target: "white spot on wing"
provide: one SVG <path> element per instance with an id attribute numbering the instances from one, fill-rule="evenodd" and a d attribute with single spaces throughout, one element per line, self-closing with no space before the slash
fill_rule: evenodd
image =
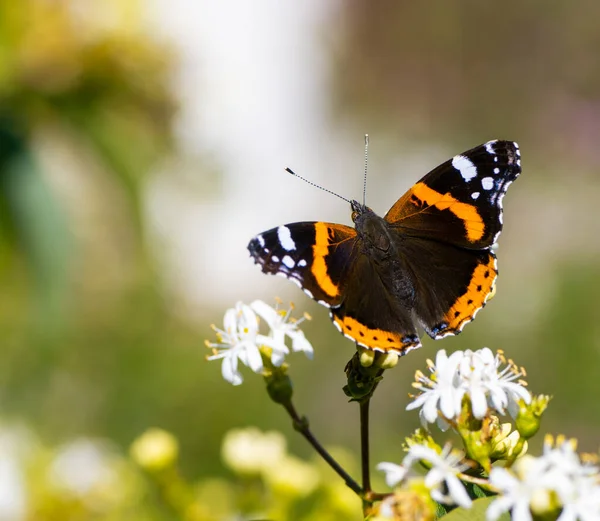
<path id="1" fill-rule="evenodd" d="M 298 266 L 301 267 L 306 267 L 307 265 L 307 264 L 306 260 L 302 259 L 298 262 Z"/>
<path id="2" fill-rule="evenodd" d="M 496 167 L 495 169 L 494 167 L 494 174 L 498 174 L 500 173 L 500 169 Z"/>
<path id="3" fill-rule="evenodd" d="M 275 255 L 274 254 L 271 258 L 272 261 L 276 263 L 279 263 L 280 259 Z"/>
<path id="4" fill-rule="evenodd" d="M 473 192 L 471 195 L 472 199 L 476 200 L 480 196 L 480 192 Z"/>
<path id="5" fill-rule="evenodd" d="M 481 180 L 481 183 L 484 190 L 491 190 L 494 186 L 494 182 L 493 178 L 489 177 L 486 177 Z"/>
<path id="6" fill-rule="evenodd" d="M 461 155 L 456 155 L 452 160 L 452 165 L 455 169 L 459 171 L 464 180 L 468 182 L 477 176 L 477 170 L 474 164 L 466 157 Z"/>
<path id="7" fill-rule="evenodd" d="M 278 238 L 281 245 L 286 251 L 291 251 L 296 249 L 296 245 L 291 236 L 291 230 L 286 226 L 279 226 L 277 230 Z"/>
<path id="8" fill-rule="evenodd" d="M 265 241 L 263 236 L 262 235 L 258 235 L 256 238 L 262 249 L 265 245 Z"/>
<path id="9" fill-rule="evenodd" d="M 285 255 L 282 260 L 282 263 L 286 266 L 291 269 L 295 267 L 295 261 L 289 255 Z"/>
<path id="10" fill-rule="evenodd" d="M 313 293 L 309 291 L 310 290 L 304 288 L 303 290 L 307 296 L 308 295 L 311 299 L 314 299 Z"/>
<path id="11" fill-rule="evenodd" d="M 495 139 L 494 141 L 490 141 L 485 144 L 485 148 L 488 153 L 492 155 L 496 155 L 496 153 L 493 148 L 493 144 L 497 143 L 496 142 Z"/>

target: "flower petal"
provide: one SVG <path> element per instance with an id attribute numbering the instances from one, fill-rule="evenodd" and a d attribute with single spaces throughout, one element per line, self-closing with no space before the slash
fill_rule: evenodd
<path id="1" fill-rule="evenodd" d="M 278 313 L 275 309 L 264 302 L 260 300 L 254 300 L 249 306 L 263 319 L 266 321 L 270 328 L 273 328 L 278 321 Z"/>
<path id="2" fill-rule="evenodd" d="M 237 369 L 237 357 L 233 356 L 228 356 L 223 359 L 223 362 L 221 367 L 222 371 L 222 375 L 224 379 L 234 385 L 239 385 L 243 382 L 243 378 Z"/>
<path id="3" fill-rule="evenodd" d="M 448 492 L 453 501 L 458 505 L 464 508 L 470 508 L 472 505 L 472 501 L 467 492 L 464 486 L 460 480 L 455 476 L 447 476 L 446 483 L 448 488 Z"/>
<path id="4" fill-rule="evenodd" d="M 299 330 L 294 331 L 289 331 L 288 335 L 292 340 L 292 347 L 293 351 L 297 352 L 302 351 L 311 360 L 313 356 L 313 348 L 310 342 L 306 338 L 304 333 Z"/>
<path id="5" fill-rule="evenodd" d="M 385 473 L 385 477 L 386 483 L 389 487 L 394 487 L 404 479 L 408 471 L 408 469 L 401 465 L 399 465 L 389 462 L 382 462 L 377 465 L 376 469 Z"/>

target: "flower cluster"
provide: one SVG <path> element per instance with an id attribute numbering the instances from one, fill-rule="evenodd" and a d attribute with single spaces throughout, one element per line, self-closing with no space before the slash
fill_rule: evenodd
<path id="1" fill-rule="evenodd" d="M 512 469 L 493 468 L 489 477 L 490 484 L 499 491 L 499 497 L 492 502 L 487 511 L 487 520 L 494 521 L 503 513 L 511 511 L 513 521 L 529 521 L 534 517 L 548 516 L 552 518 L 557 518 L 561 521 L 591 521 L 600 519 L 600 475 L 598 466 L 583 462 L 575 451 L 576 442 L 559 437 L 555 442 L 550 436 L 546 438 L 543 455 L 537 458 L 526 456 L 518 460 Z"/>
<path id="2" fill-rule="evenodd" d="M 531 397 L 522 380 L 516 381 L 526 374 L 524 370 L 519 368 L 510 360 L 506 360 L 500 351 L 495 356 L 488 347 L 475 351 L 457 351 L 448 356 L 444 350 L 438 351 L 435 364 L 428 359 L 429 370 L 433 375 L 427 376 L 420 371 L 416 373 L 414 387 L 422 392 L 407 406 L 407 410 L 420 408 L 420 419 L 424 426 L 436 422 L 442 430 L 447 430 L 449 422 L 460 417 L 465 397 L 474 417 L 479 420 L 485 417 L 490 410 L 503 414 L 507 411 L 514 419 L 518 414 L 520 400 L 529 405 Z"/>
<path id="3" fill-rule="evenodd" d="M 275 367 L 281 367 L 290 349 L 286 343 L 286 338 L 291 339 L 291 350 L 297 352 L 302 351 L 311 359 L 313 352 L 312 346 L 298 326 L 309 316 L 307 315 L 297 320 L 291 317 L 292 305 L 286 310 L 279 309 L 279 301 L 274 308 L 257 299 L 249 305 L 238 302 L 235 307 L 227 310 L 224 317 L 224 328 L 211 327 L 216 331 L 218 343 L 206 341 L 206 345 L 214 352 L 207 360 L 222 359 L 222 374 L 224 379 L 234 385 L 239 385 L 244 381 L 238 369 L 239 361 L 256 373 L 263 373 L 265 362 Z M 260 324 L 259 317 L 263 319 L 270 329 L 267 335 L 260 333 Z"/>
<path id="4" fill-rule="evenodd" d="M 406 409 L 420 409 L 420 419 L 425 426 L 436 423 L 444 430 L 451 426 L 461 436 L 465 452 L 452 451 L 448 444 L 442 449 L 425 429 L 420 429 L 407 440 L 408 452 L 401 465 L 385 462 L 377 467 L 385 473 L 388 485 L 397 488 L 381 504 L 378 519 L 399 519 L 419 513 L 431 520 L 436 516 L 436 508 L 427 498 L 442 504 L 470 508 L 475 497 L 463 483 L 468 482 L 478 485 L 483 495 L 497 495 L 486 510 L 487 521 L 495 521 L 503 514 L 509 512 L 514 520 L 552 519 L 562 521 L 600 521 L 600 472 L 596 464 L 584 463 L 575 450 L 574 440 L 547 437 L 542 457 L 524 456 L 527 446 L 526 440 L 538 430 L 541 416 L 550 398 L 543 395 L 532 397 L 521 379 L 526 373 L 511 361 L 506 361 L 501 352 L 494 355 L 488 348 L 476 351 L 458 351 L 449 356 L 442 350 L 437 353 L 435 364 L 428 360 L 430 376 L 417 372 L 414 386 L 421 391 Z M 418 461 L 428 470 L 424 477 L 415 476 L 412 466 Z M 501 423 L 496 415 L 507 413 L 515 420 L 515 431 L 511 423 Z M 492 466 L 498 460 L 504 460 L 504 467 Z"/>

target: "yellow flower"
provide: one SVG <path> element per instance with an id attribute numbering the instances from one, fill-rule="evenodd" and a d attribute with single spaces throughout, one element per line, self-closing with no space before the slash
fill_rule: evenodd
<path id="1" fill-rule="evenodd" d="M 234 471 L 240 474 L 259 474 L 263 471 L 279 465 L 285 456 L 286 450 L 286 441 L 281 433 L 273 431 L 264 433 L 255 427 L 250 427 L 242 429 L 234 429 L 229 431 L 224 438 L 221 451 L 224 462 Z"/>
<path id="2" fill-rule="evenodd" d="M 134 441 L 130 449 L 130 453 L 135 462 L 147 471 L 156 471 L 164 469 L 170 466 L 174 463 L 178 456 L 179 449 L 177 439 L 171 434 L 163 429 L 153 428 L 148 430 Z"/>
<path id="3" fill-rule="evenodd" d="M 275 465 L 268 466 L 263 469 L 263 475 L 266 481 L 272 488 L 275 492 L 294 497 L 305 497 L 312 493 L 319 485 L 319 472 L 314 466 L 299 459 L 293 456 L 287 455 Z"/>

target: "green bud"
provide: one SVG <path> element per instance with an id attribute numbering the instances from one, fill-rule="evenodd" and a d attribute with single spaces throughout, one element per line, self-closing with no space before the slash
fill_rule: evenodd
<path id="1" fill-rule="evenodd" d="M 424 445 L 435 450 L 439 455 L 442 451 L 442 447 L 438 444 L 435 441 L 429 432 L 423 428 L 418 428 L 410 437 L 406 437 L 405 440 L 404 450 L 408 452 L 409 448 L 415 445 Z"/>
<path id="2" fill-rule="evenodd" d="M 540 427 L 541 417 L 547 407 L 551 397 L 547 395 L 540 395 L 533 398 L 530 404 L 526 404 L 522 399 L 519 403 L 519 411 L 515 421 L 517 430 L 522 438 L 526 440 L 530 438 L 537 433 Z"/>
<path id="3" fill-rule="evenodd" d="M 375 364 L 382 369 L 390 369 L 396 366 L 399 359 L 399 355 L 395 352 L 390 352 L 386 353 L 376 353 Z"/>
<path id="4" fill-rule="evenodd" d="M 527 451 L 527 442 L 521 438 L 519 432 L 515 430 L 511 432 L 512 426 L 510 423 L 505 423 L 500 426 L 500 430 L 493 437 L 491 441 L 491 453 L 490 455 L 493 460 L 508 460 L 523 454 Z"/>
<path id="5" fill-rule="evenodd" d="M 357 351 L 358 351 L 360 364 L 363 367 L 371 367 L 375 359 L 376 352 L 372 350 L 365 348 L 361 346 L 358 346 Z"/>
<path id="6" fill-rule="evenodd" d="M 358 350 L 345 367 L 345 371 L 347 376 L 347 384 L 343 389 L 345 394 L 350 397 L 353 401 L 360 401 L 370 397 L 378 383 L 382 379 L 383 369 L 379 368 L 376 364 L 366 367 L 361 364 L 361 352 Z"/>
<path id="7" fill-rule="evenodd" d="M 265 380 L 267 384 L 267 391 L 271 399 L 276 403 L 281 404 L 285 404 L 289 403 L 293 395 L 293 385 L 291 380 L 284 369 L 280 371 L 274 371 L 269 375 L 265 376 Z"/>
<path id="8" fill-rule="evenodd" d="M 491 469 L 491 462 L 490 455 L 492 450 L 490 441 L 481 430 L 475 431 L 461 430 L 460 432 L 465 448 L 468 457 L 476 462 L 489 473 Z"/>

